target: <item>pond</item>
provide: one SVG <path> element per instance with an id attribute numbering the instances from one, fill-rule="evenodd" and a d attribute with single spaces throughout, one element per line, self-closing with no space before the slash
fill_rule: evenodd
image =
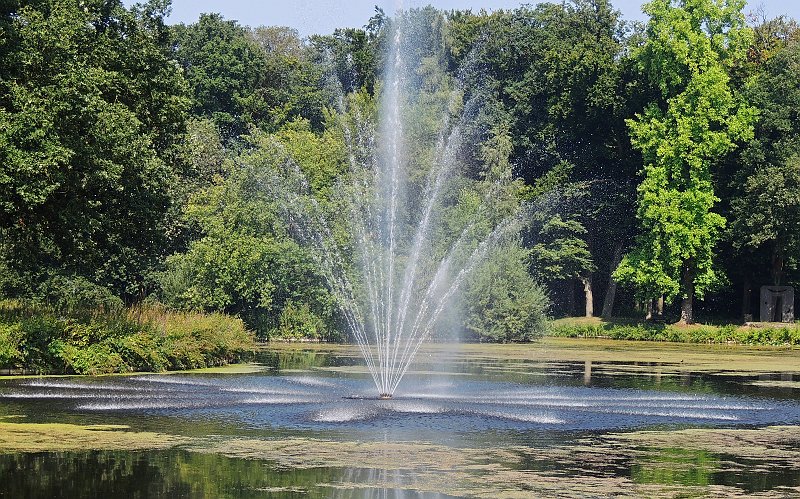
<path id="1" fill-rule="evenodd" d="M 549 339 L 534 345 L 433 345 L 426 348 L 391 400 L 380 400 L 356 347 L 322 345 L 275 345 L 263 348 L 254 367 L 206 372 L 95 377 L 8 378 L 0 380 L 0 497 L 455 497 L 605 496 L 746 495 L 757 493 L 779 497 L 800 492 L 800 351 Z"/>

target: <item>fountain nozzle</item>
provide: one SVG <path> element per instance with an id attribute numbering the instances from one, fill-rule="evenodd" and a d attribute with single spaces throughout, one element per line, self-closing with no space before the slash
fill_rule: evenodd
<path id="1" fill-rule="evenodd" d="M 381 400 L 385 400 L 393 398 L 391 393 L 381 393 L 378 398 Z"/>

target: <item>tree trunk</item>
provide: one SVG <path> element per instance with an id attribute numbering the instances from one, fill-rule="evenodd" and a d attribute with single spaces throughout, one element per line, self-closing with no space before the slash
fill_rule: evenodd
<path id="1" fill-rule="evenodd" d="M 656 311 L 659 318 L 663 316 L 664 310 L 665 301 L 664 299 L 664 295 L 660 295 L 657 301 L 657 307 Z"/>
<path id="2" fill-rule="evenodd" d="M 773 285 L 777 286 L 781 286 L 782 284 L 784 272 L 784 260 L 782 252 L 777 245 L 773 251 L 772 262 L 772 271 Z"/>
<path id="3" fill-rule="evenodd" d="M 682 278 L 683 283 L 684 297 L 681 303 L 681 315 L 679 323 L 687 325 L 694 323 L 693 316 L 693 297 L 694 291 L 693 274 L 691 270 L 691 265 L 688 263 L 684 266 L 684 270 Z"/>
<path id="4" fill-rule="evenodd" d="M 572 280 L 568 280 L 565 282 L 566 292 L 566 296 L 565 311 L 567 316 L 571 317 L 575 316 L 575 282 Z"/>
<path id="5" fill-rule="evenodd" d="M 742 305 L 742 318 L 743 322 L 752 321 L 752 312 L 751 297 L 752 293 L 751 288 L 751 283 L 749 278 L 746 278 L 743 284 Z"/>
<path id="6" fill-rule="evenodd" d="M 652 299 L 648 299 L 646 303 L 646 315 L 645 320 L 649 321 L 653 319 L 654 306 L 654 302 Z"/>
<path id="7" fill-rule="evenodd" d="M 612 317 L 617 287 L 617 283 L 614 278 L 610 276 L 607 290 L 605 296 L 601 316 L 607 319 Z M 612 261 L 611 270 L 612 275 L 620 263 L 622 258 L 623 243 L 619 241 L 615 247 L 614 254 Z"/>
<path id="8" fill-rule="evenodd" d="M 587 277 L 582 278 L 584 288 L 585 300 L 585 316 L 590 318 L 594 316 L 593 309 L 593 297 L 592 280 L 592 276 L 590 275 Z"/>

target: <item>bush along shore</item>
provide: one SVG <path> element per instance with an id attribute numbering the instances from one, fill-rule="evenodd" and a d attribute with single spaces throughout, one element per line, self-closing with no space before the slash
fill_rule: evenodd
<path id="1" fill-rule="evenodd" d="M 756 323 L 744 325 L 723 325 L 695 324 L 690 326 L 626 319 L 615 319 L 607 321 L 597 318 L 565 318 L 554 321 L 550 335 L 557 337 L 584 338 L 603 338 L 636 341 L 654 341 L 692 343 L 756 345 L 777 346 L 800 346 L 800 326 L 796 323 Z"/>
<path id="2" fill-rule="evenodd" d="M 65 311 L 48 306 L 16 301 L 0 301 L 0 369 L 12 372 L 32 372 L 42 374 L 104 374 L 134 372 L 157 372 L 218 366 L 247 359 L 254 352 L 254 337 L 240 319 L 218 313 L 174 312 L 157 305 L 107 309 L 102 308 Z"/>

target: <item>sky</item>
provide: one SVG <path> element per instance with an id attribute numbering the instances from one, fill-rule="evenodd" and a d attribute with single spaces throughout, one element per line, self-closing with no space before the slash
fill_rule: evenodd
<path id="1" fill-rule="evenodd" d="M 536 0 L 521 1 L 517 0 L 242 0 L 173 0 L 169 23 L 192 23 L 204 12 L 218 12 L 228 19 L 233 19 L 250 26 L 269 25 L 289 26 L 297 29 L 301 36 L 313 34 L 330 34 L 335 28 L 364 26 L 373 13 L 375 5 L 381 6 L 388 15 L 400 8 L 421 7 L 429 4 L 441 9 L 471 9 L 476 12 L 481 9 L 492 10 L 503 8 L 514 8 L 526 3 L 535 4 Z M 762 5 L 768 16 L 773 17 L 783 14 L 800 20 L 800 0 L 749 0 L 745 13 Z M 646 20 L 640 9 L 643 0 L 612 0 L 612 4 L 622 12 L 624 18 L 630 20 Z M 125 0 L 126 4 L 131 5 L 135 0 Z"/>

